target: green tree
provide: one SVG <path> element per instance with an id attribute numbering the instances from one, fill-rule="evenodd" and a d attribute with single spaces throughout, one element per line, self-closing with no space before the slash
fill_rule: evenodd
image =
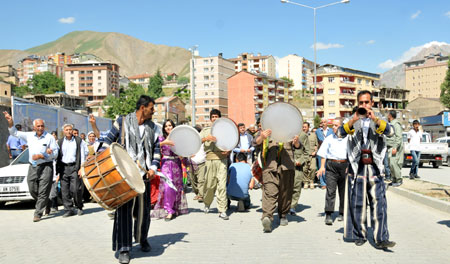
<path id="1" fill-rule="evenodd" d="M 166 81 L 172 81 L 173 80 L 173 76 L 172 75 L 168 75 L 166 78 Z"/>
<path id="2" fill-rule="evenodd" d="M 102 108 L 106 113 L 107 118 L 114 118 L 118 115 L 125 115 L 134 111 L 138 100 L 141 95 L 145 94 L 145 89 L 140 85 L 135 84 L 130 82 L 128 89 L 123 90 L 120 94 L 118 98 L 111 95 L 107 96 L 103 102 Z"/>
<path id="3" fill-rule="evenodd" d="M 320 116 L 318 115 L 317 114 L 314 118 L 314 128 L 319 128 L 321 120 Z"/>
<path id="4" fill-rule="evenodd" d="M 445 107 L 450 108 L 450 61 L 449 59 L 448 66 L 446 76 L 443 83 L 441 85 L 441 89 L 440 100 Z"/>
<path id="5" fill-rule="evenodd" d="M 23 97 L 23 96 L 31 93 L 31 92 L 28 86 L 18 86 L 13 88 L 13 95 L 19 97 Z"/>
<path id="6" fill-rule="evenodd" d="M 66 91 L 65 90 L 65 86 L 63 80 L 54 74 L 50 72 L 44 72 L 36 75 L 30 80 L 28 80 L 27 85 L 31 90 L 32 94 L 52 94 L 56 92 Z"/>
<path id="7" fill-rule="evenodd" d="M 190 81 L 191 80 L 187 77 L 182 76 L 184 77 L 179 77 L 177 81 L 177 84 L 188 84 Z"/>
<path id="8" fill-rule="evenodd" d="M 291 84 L 292 87 L 294 84 L 293 80 L 287 77 L 281 77 L 281 79 L 286 81 Z"/>
<path id="9" fill-rule="evenodd" d="M 148 91 L 148 95 L 155 99 L 164 96 L 164 91 L 163 93 L 162 87 L 164 82 L 163 78 L 159 69 L 158 69 L 154 76 L 151 77 L 149 82 Z"/>

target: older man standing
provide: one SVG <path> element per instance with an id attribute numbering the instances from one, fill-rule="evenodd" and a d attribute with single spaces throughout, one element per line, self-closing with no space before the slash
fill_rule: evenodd
<path id="1" fill-rule="evenodd" d="M 244 123 L 239 123 L 238 126 L 239 133 L 240 135 L 240 139 L 238 145 L 233 150 L 231 154 L 231 158 L 230 158 L 232 162 L 235 162 L 235 157 L 238 153 L 242 153 L 246 154 L 247 158 L 247 161 L 250 165 L 252 162 L 252 154 L 254 150 L 254 146 L 252 146 L 253 136 L 249 134 L 246 130 L 245 125 Z"/>
<path id="2" fill-rule="evenodd" d="M 334 134 L 332 130 L 333 129 L 328 128 L 327 123 L 327 119 L 322 119 L 320 128 L 316 130 L 316 133 L 318 141 L 318 145 L 319 149 L 322 143 L 325 139 L 327 137 L 330 135 Z M 319 178 L 320 182 L 320 185 L 322 189 L 326 189 L 326 175 L 324 174 Z M 317 157 L 317 164 L 320 169 L 321 166 L 321 159 L 318 155 Z"/>
<path id="3" fill-rule="evenodd" d="M 10 134 L 26 141 L 29 148 L 29 162 L 32 164 L 29 168 L 27 179 L 30 193 L 32 197 L 36 200 L 36 208 L 34 214 L 33 222 L 39 222 L 47 205 L 52 185 L 53 173 L 53 160 L 58 154 L 58 147 L 53 136 L 45 131 L 45 122 L 41 119 L 35 119 L 33 122 L 34 132 L 22 132 L 13 127 L 14 123 L 12 117 L 7 112 L 3 112 L 8 124 Z"/>
<path id="4" fill-rule="evenodd" d="M 63 127 L 64 138 L 59 139 L 57 143 L 60 149 L 57 159 L 56 169 L 61 181 L 61 190 L 65 213 L 62 217 L 68 217 L 74 215 L 73 206 L 73 202 L 78 209 L 77 213 L 79 216 L 83 214 L 83 196 L 84 186 L 79 176 L 80 174 L 79 170 L 82 162 L 84 162 L 85 158 L 88 154 L 88 148 L 86 142 L 79 137 L 73 135 L 73 125 L 69 124 L 65 124 Z"/>
<path id="5" fill-rule="evenodd" d="M 403 140 L 402 135 L 403 131 L 402 127 L 400 123 L 396 118 L 397 114 L 395 110 L 391 110 L 388 115 L 388 119 L 394 131 L 394 136 L 386 138 L 389 165 L 392 178 L 392 186 L 397 187 L 402 184 L 402 180 L 401 169 L 403 165 L 404 154 L 403 147 Z"/>

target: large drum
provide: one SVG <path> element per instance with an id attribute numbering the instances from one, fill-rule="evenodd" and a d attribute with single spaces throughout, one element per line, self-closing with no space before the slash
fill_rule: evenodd
<path id="1" fill-rule="evenodd" d="M 112 143 L 109 148 L 88 160 L 82 165 L 81 170 L 82 179 L 87 189 L 100 206 L 108 210 L 114 210 L 138 195 L 144 193 L 145 187 L 143 180 L 137 165 L 131 158 L 125 149 L 117 143 Z"/>
<path id="2" fill-rule="evenodd" d="M 190 157 L 196 154 L 200 149 L 202 143 L 200 135 L 197 130 L 187 125 L 181 125 L 174 128 L 169 135 L 168 139 L 172 141 L 175 145 L 170 148 L 176 154 L 183 157 Z"/>
<path id="3" fill-rule="evenodd" d="M 301 113 L 296 107 L 288 103 L 281 102 L 277 102 L 268 106 L 264 111 L 261 118 L 261 124 L 263 130 L 270 129 L 272 130 L 271 137 L 274 140 L 278 142 L 288 142 L 292 140 L 294 136 L 299 134 L 302 130 L 303 120 Z"/>
<path id="4" fill-rule="evenodd" d="M 239 142 L 239 134 L 237 126 L 231 119 L 227 118 L 220 118 L 215 120 L 211 128 L 211 135 L 216 137 L 217 141 L 215 143 L 218 148 L 224 151 L 229 151 L 236 147 Z"/>

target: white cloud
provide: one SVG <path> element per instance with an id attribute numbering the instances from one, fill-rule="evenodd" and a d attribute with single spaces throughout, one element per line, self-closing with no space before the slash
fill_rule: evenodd
<path id="1" fill-rule="evenodd" d="M 449 44 L 445 42 L 432 41 L 421 46 L 413 47 L 412 47 L 401 55 L 400 58 L 399 58 L 395 60 L 389 59 L 379 64 L 378 67 L 382 69 L 389 69 L 401 64 L 409 60 L 422 50 L 424 48 L 428 48 L 435 45 L 441 46 L 442 45 L 450 45 L 450 44 Z"/>
<path id="2" fill-rule="evenodd" d="M 417 12 L 411 15 L 411 19 L 413 20 L 417 18 L 421 13 L 421 10 L 418 10 Z"/>
<path id="3" fill-rule="evenodd" d="M 448 17 L 449 19 L 450 17 L 450 11 L 449 11 L 444 14 L 444 15 Z"/>
<path id="4" fill-rule="evenodd" d="M 375 43 L 375 40 L 370 40 L 366 42 L 367 45 L 371 45 Z"/>
<path id="5" fill-rule="evenodd" d="M 65 18 L 60 18 L 58 21 L 63 24 L 73 24 L 75 22 L 75 18 L 73 17 L 69 17 Z"/>
<path id="6" fill-rule="evenodd" d="M 317 43 L 316 44 L 316 49 L 319 50 L 324 50 L 332 48 L 343 48 L 344 46 L 340 44 L 335 44 L 329 43 L 327 44 L 319 42 Z M 312 50 L 314 47 L 314 45 L 311 45 Z"/>

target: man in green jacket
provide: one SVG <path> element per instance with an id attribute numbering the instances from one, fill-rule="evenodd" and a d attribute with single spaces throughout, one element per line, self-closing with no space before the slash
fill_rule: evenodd
<path id="1" fill-rule="evenodd" d="M 294 150 L 295 172 L 293 191 L 290 212 L 291 215 L 296 215 L 296 207 L 298 203 L 301 194 L 302 184 L 303 180 L 305 176 L 309 171 L 309 149 L 310 143 L 309 145 L 308 135 L 302 130 L 299 135 L 300 148 Z"/>
<path id="2" fill-rule="evenodd" d="M 392 186 L 397 187 L 402 184 L 402 180 L 401 169 L 403 165 L 404 155 L 403 143 L 402 134 L 403 130 L 400 122 L 396 119 L 397 115 L 396 110 L 391 110 L 388 114 L 388 119 L 391 125 L 394 129 L 394 135 L 391 137 L 386 137 L 387 148 L 387 152 L 392 179 Z"/>

